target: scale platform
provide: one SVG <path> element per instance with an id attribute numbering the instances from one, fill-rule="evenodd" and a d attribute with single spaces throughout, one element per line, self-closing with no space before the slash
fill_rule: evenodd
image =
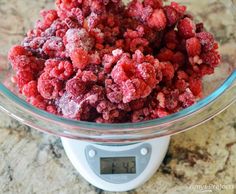
<path id="1" fill-rule="evenodd" d="M 121 145 L 106 145 L 96 144 L 65 138 L 61 138 L 66 154 L 74 166 L 81 175 L 83 177 L 94 186 L 106 191 L 117 191 L 115 192 L 128 191 L 134 189 L 140 186 L 150 179 L 162 163 L 168 149 L 170 138 L 171 137 L 167 136 L 135 144 Z"/>

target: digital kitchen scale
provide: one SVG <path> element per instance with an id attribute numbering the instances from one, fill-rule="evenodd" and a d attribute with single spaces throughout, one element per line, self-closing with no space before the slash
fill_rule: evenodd
<path id="1" fill-rule="evenodd" d="M 136 188 L 140 186 L 151 178 L 161 164 L 166 154 L 170 140 L 169 136 L 159 138 L 140 143 L 124 145 L 106 145 L 90 143 L 81 141 L 64 138 L 61 138 L 66 154 L 79 173 L 89 182 L 93 185 L 101 189 L 108 191 L 128 191 Z"/>

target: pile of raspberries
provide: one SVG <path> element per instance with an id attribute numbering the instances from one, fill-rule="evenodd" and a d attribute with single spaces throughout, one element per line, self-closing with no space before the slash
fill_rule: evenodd
<path id="1" fill-rule="evenodd" d="M 22 43 L 11 48 L 9 52 L 9 60 L 15 72 L 13 80 L 17 85 L 20 92 L 30 104 L 51 113 L 68 118 L 77 120 L 101 123 L 114 123 L 137 122 L 160 118 L 179 111 L 194 104 L 202 95 L 202 78 L 206 75 L 214 74 L 214 68 L 220 64 L 220 56 L 218 50 L 218 45 L 213 35 L 205 30 L 203 23 L 194 23 L 192 14 L 186 12 L 186 7 L 175 2 L 164 5 L 162 0 L 133 0 L 126 6 L 119 0 L 56 0 L 56 10 L 41 11 L 42 20 L 37 21 L 34 29 L 30 30 Z"/>

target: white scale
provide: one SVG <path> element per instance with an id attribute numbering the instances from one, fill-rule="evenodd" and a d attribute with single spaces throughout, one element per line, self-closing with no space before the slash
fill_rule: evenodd
<path id="1" fill-rule="evenodd" d="M 119 192 L 132 190 L 140 186 L 150 179 L 159 167 L 161 164 L 166 154 L 171 137 L 167 136 L 144 142 L 126 145 L 106 145 L 96 144 L 75 140 L 64 138 L 61 139 L 66 153 L 72 163 L 79 173 L 89 182 L 93 185 L 105 191 L 115 191 Z"/>

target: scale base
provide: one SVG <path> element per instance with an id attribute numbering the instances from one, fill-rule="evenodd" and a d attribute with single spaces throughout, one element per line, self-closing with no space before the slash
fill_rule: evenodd
<path id="1" fill-rule="evenodd" d="M 118 192 L 122 192 L 132 190 L 140 186 L 150 179 L 154 174 L 160 166 L 167 152 L 170 140 L 170 136 L 167 136 L 147 141 L 140 143 L 125 145 L 113 146 L 96 144 L 82 141 L 64 138 L 61 138 L 62 143 L 66 153 L 69 159 L 73 165 L 81 175 L 83 177 L 90 183 L 100 189 L 107 191 Z M 118 155 L 124 153 L 128 153 L 131 157 L 134 153 L 138 153 L 139 156 L 136 157 L 136 161 L 139 165 L 137 165 L 137 175 L 101 175 L 99 171 L 93 170 L 100 167 L 100 157 L 102 156 L 97 156 L 97 163 L 90 163 L 88 158 L 96 156 L 96 151 L 92 150 L 88 151 L 91 147 L 100 150 L 104 153 L 113 153 L 113 155 Z M 148 146 L 149 153 L 148 162 L 142 164 L 145 164 L 143 170 L 140 169 L 140 163 L 145 162 L 145 159 L 139 158 L 147 154 L 143 151 L 144 146 Z M 123 177 L 123 182 L 119 178 Z"/>

